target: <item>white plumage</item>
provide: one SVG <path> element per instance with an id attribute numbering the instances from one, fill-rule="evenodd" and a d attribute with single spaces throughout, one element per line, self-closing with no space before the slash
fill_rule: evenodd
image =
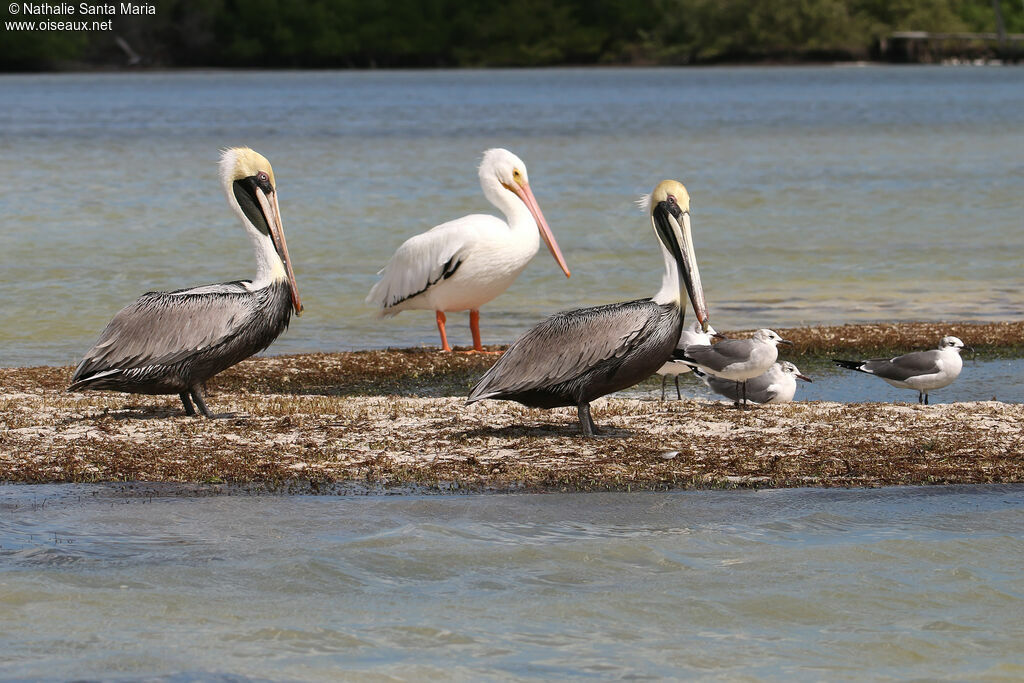
<path id="1" fill-rule="evenodd" d="M 683 330 L 676 348 L 683 351 L 690 345 L 710 345 L 713 338 L 717 333 L 713 327 L 709 325 L 707 331 L 704 333 L 702 323 L 698 320 Z M 669 376 L 674 377 L 677 393 L 677 398 L 681 398 L 678 380 L 678 375 L 691 372 L 691 367 L 682 361 L 678 360 L 670 360 L 657 369 L 657 374 L 662 376 L 662 401 L 665 397 L 665 384 Z M 644 199 L 649 207 L 649 195 L 645 195 L 637 202 L 639 206 Z"/>
<path id="2" fill-rule="evenodd" d="M 474 214 L 441 224 L 404 242 L 380 272 L 381 278 L 369 292 L 365 302 L 379 307 L 382 316 L 394 315 L 404 310 L 418 309 L 435 310 L 443 350 L 450 351 L 446 336 L 444 312 L 469 310 L 475 350 L 482 351 L 479 332 L 479 307 L 498 296 L 510 286 L 536 253 L 542 237 L 568 278 L 569 270 L 530 189 L 525 164 L 515 155 L 505 149 L 492 149 L 485 152 L 478 172 L 484 196 L 506 216 L 505 222 L 491 215 Z"/>

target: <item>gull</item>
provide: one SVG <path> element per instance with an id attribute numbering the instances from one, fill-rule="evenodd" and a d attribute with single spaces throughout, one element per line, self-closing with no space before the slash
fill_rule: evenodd
<path id="1" fill-rule="evenodd" d="M 767 372 L 746 382 L 746 392 L 748 400 L 761 404 L 771 403 L 775 404 L 788 403 L 793 400 L 797 386 L 797 379 L 812 383 L 810 378 L 802 374 L 795 364 L 787 361 L 775 362 Z M 711 390 L 738 403 L 741 398 L 737 390 L 736 382 L 705 374 L 698 370 L 695 372 Z"/>
<path id="2" fill-rule="evenodd" d="M 763 328 L 756 331 L 750 339 L 728 339 L 713 345 L 690 345 L 682 352 L 676 352 L 676 357 L 708 374 L 735 382 L 737 391 L 742 397 L 743 407 L 747 405 L 746 381 L 762 375 L 776 362 L 778 355 L 777 344 L 785 344 L 792 345 L 792 342 L 781 338 L 777 333 L 769 329 Z"/>
<path id="3" fill-rule="evenodd" d="M 918 391 L 918 404 L 929 405 L 929 392 L 949 385 L 960 375 L 963 363 L 960 351 L 965 347 L 963 342 L 955 336 L 945 336 L 940 341 L 937 349 L 913 352 L 888 359 L 882 358 L 859 361 L 834 359 L 834 363 L 842 367 L 878 376 L 894 387 L 914 390 Z"/>
<path id="4" fill-rule="evenodd" d="M 680 336 L 676 349 L 684 352 L 688 345 L 710 345 L 712 337 L 718 334 L 710 324 L 704 333 L 701 322 L 695 320 L 690 326 L 684 329 Z M 661 400 L 665 401 L 665 387 L 668 376 L 673 376 L 677 393 L 677 398 L 681 400 L 681 395 L 678 378 L 680 374 L 691 372 L 690 366 L 679 360 L 671 359 L 655 372 L 662 377 Z"/>

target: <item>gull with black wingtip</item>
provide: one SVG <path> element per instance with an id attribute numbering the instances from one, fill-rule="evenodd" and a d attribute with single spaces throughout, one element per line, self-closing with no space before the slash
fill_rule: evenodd
<path id="1" fill-rule="evenodd" d="M 845 368 L 880 377 L 894 387 L 914 390 L 918 392 L 918 403 L 929 405 L 929 392 L 949 385 L 960 375 L 963 365 L 961 350 L 965 347 L 963 341 L 954 336 L 947 336 L 942 338 L 937 349 L 913 352 L 888 359 L 883 358 L 858 361 L 834 359 L 835 364 Z"/>

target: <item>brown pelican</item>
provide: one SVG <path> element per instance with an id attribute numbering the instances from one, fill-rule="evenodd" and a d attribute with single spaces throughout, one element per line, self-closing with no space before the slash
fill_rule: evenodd
<path id="1" fill-rule="evenodd" d="M 957 379 L 962 369 L 963 364 L 960 350 L 964 348 L 964 343 L 956 336 L 947 336 L 942 338 L 937 349 L 914 352 L 889 359 L 882 358 L 861 361 L 837 360 L 832 361 L 839 366 L 880 377 L 894 387 L 911 389 L 919 392 L 918 403 L 929 404 L 928 392 L 947 386 Z"/>
<path id="2" fill-rule="evenodd" d="M 657 185 L 649 200 L 649 213 L 664 255 L 665 271 L 661 288 L 654 297 L 555 314 L 522 335 L 473 387 L 468 398 L 469 403 L 483 399 L 513 400 L 532 407 L 576 406 L 583 433 L 591 437 L 597 431 L 590 413 L 590 401 L 633 385 L 652 375 L 670 356 L 679 339 L 683 324 L 683 287 L 697 317 L 706 331 L 708 315 L 691 236 L 688 192 L 678 181 L 666 180 Z"/>
<path id="3" fill-rule="evenodd" d="M 469 310 L 474 351 L 483 352 L 479 327 L 479 307 L 495 298 L 509 287 L 537 252 L 542 238 L 567 278 L 571 274 L 530 188 L 525 164 L 514 154 L 504 149 L 490 149 L 485 152 L 478 173 L 484 196 L 506 215 L 507 222 L 490 215 L 474 214 L 441 224 L 404 242 L 380 272 L 381 277 L 368 294 L 365 302 L 380 307 L 380 316 L 391 316 L 408 309 L 434 309 L 443 351 L 451 351 L 447 338 L 445 312 Z"/>
<path id="4" fill-rule="evenodd" d="M 283 231 L 273 170 L 268 160 L 248 147 L 223 150 L 220 162 L 220 177 L 230 205 L 242 222 L 256 249 L 257 271 L 256 279 L 215 284 L 168 292 L 148 292 L 115 315 L 75 371 L 69 390 L 94 389 L 150 394 L 179 394 L 187 415 L 195 415 L 192 398 L 204 416 L 211 417 L 203 396 L 203 383 L 212 376 L 266 348 L 287 328 L 293 308 L 297 316 L 302 309 Z"/>
<path id="5" fill-rule="evenodd" d="M 775 363 L 778 356 L 777 344 L 793 345 L 790 341 L 783 339 L 772 330 L 763 328 L 756 331 L 751 339 L 728 339 L 713 345 L 690 345 L 678 356 L 684 361 L 706 373 L 736 383 L 737 393 L 742 395 L 742 405 L 747 406 L 746 381 L 764 374 Z"/>
<path id="6" fill-rule="evenodd" d="M 688 345 L 711 345 L 713 337 L 719 335 L 710 325 L 705 332 L 700 321 L 695 321 L 681 332 L 680 338 L 676 346 L 677 351 L 684 351 Z M 661 392 L 661 400 L 665 401 L 665 390 L 667 378 L 673 376 L 678 399 L 682 399 L 679 384 L 679 375 L 691 372 L 691 367 L 682 361 L 671 359 L 665 363 L 656 372 L 662 377 Z"/>
<path id="7" fill-rule="evenodd" d="M 778 404 L 791 402 L 795 395 L 798 379 L 808 382 L 813 382 L 810 378 L 802 374 L 795 364 L 787 361 L 775 362 L 766 373 L 745 382 L 747 398 L 751 401 L 762 404 Z M 736 382 L 709 375 L 697 370 L 703 381 L 711 390 L 732 400 L 738 404 L 741 398 Z"/>

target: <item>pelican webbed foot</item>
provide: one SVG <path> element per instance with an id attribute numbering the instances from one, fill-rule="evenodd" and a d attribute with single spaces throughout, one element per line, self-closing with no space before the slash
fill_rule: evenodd
<path id="1" fill-rule="evenodd" d="M 213 419 L 213 416 L 206 404 L 204 399 L 202 387 L 200 385 L 196 385 L 189 392 L 200 412 L 204 417 Z"/>

